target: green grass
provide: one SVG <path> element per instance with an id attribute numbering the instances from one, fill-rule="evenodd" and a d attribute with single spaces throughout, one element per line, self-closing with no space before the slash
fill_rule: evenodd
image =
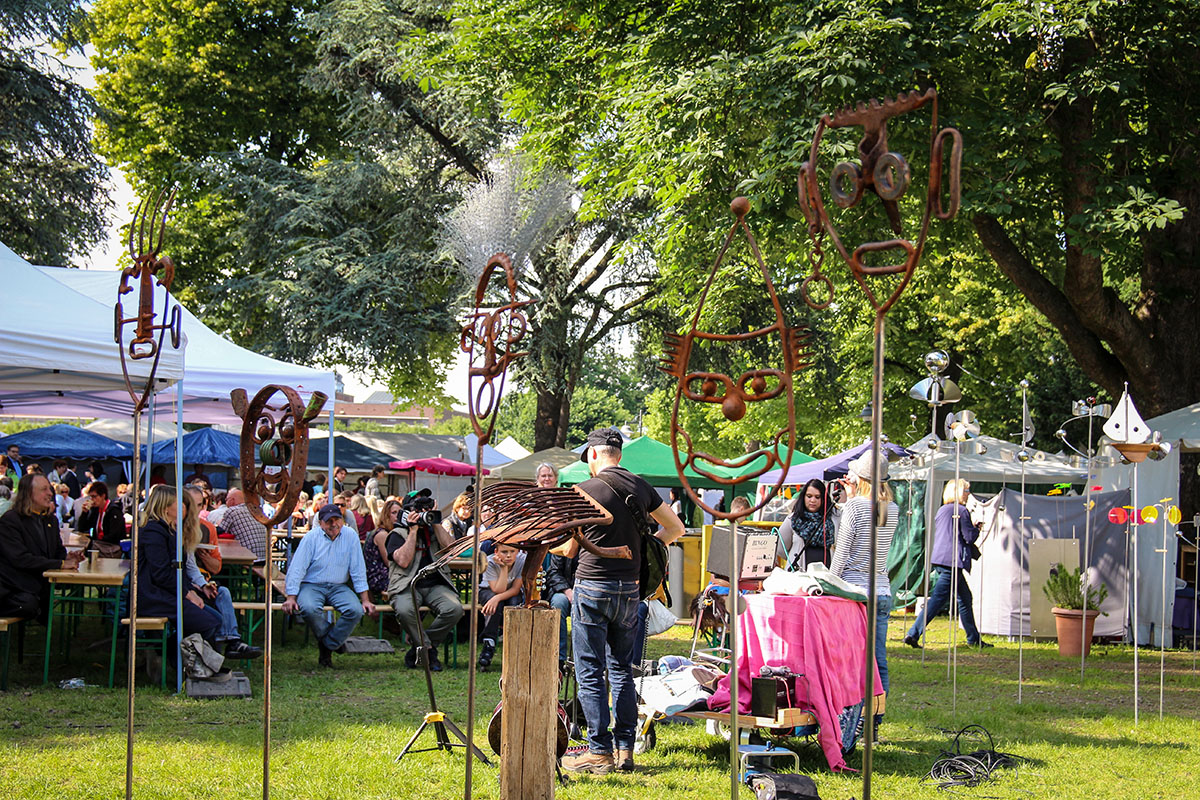
<path id="1" fill-rule="evenodd" d="M 905 618 L 897 614 L 890 625 L 892 690 L 880 746 L 875 751 L 873 796 L 883 798 L 932 798 L 946 796 L 923 778 L 948 740 L 945 731 L 977 722 L 991 731 L 998 749 L 1029 758 L 1029 762 L 981 788 L 961 790 L 963 796 L 982 798 L 1064 798 L 1074 800 L 1200 797 L 1200 677 L 1192 671 L 1191 652 L 1168 652 L 1164 718 L 1158 719 L 1158 652 L 1142 650 L 1141 724 L 1133 725 L 1131 649 L 1097 646 L 1081 684 L 1078 659 L 1059 659 L 1052 644 L 1025 644 L 1023 703 L 1017 704 L 1017 645 L 998 642 L 994 651 L 959 650 L 956 709 L 946 668 L 947 622 L 932 627 L 927 657 L 900 644 Z M 426 705 L 423 675 L 403 668 L 401 656 L 336 656 L 337 670 L 317 672 L 315 647 L 290 634 L 286 646 L 277 649 L 274 667 L 272 796 L 308 800 L 462 796 L 462 754 L 424 753 L 393 761 L 419 722 Z M 122 690 L 40 688 L 40 656 L 15 665 L 9 692 L 0 694 L 0 798 L 114 798 L 124 794 L 126 692 Z M 139 682 L 135 758 L 135 793 L 140 798 L 251 798 L 261 796 L 261 667 L 249 670 L 256 697 L 250 700 L 192 701 Z M 560 798 L 728 798 L 727 745 L 695 726 L 659 726 L 657 749 L 639 758 L 636 774 L 578 778 L 556 792 Z M 861 776 L 830 774 L 814 742 L 793 741 L 804 771 L 814 777 L 825 800 L 861 797 Z M 436 676 L 439 702 L 455 722 L 465 725 L 467 672 L 461 666 Z M 54 664 L 54 679 L 79 675 L 101 683 L 106 652 L 76 648 L 71 664 Z M 486 722 L 499 696 L 496 671 L 479 676 L 476 739 L 486 748 Z M 497 767 L 475 767 L 475 797 L 498 798 Z M 688 640 L 681 632 L 652 639 L 651 656 L 687 652 Z M 851 767 L 861 766 L 861 749 L 849 758 Z M 29 636 L 28 649 L 39 651 L 42 643 Z"/>

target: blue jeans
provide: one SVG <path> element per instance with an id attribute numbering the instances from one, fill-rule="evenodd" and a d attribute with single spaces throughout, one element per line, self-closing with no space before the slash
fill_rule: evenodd
<path id="1" fill-rule="evenodd" d="M 567 661 L 568 653 L 568 635 L 567 620 L 571 615 L 572 604 L 564 592 L 558 592 L 551 596 L 549 602 L 551 607 L 559 611 L 561 616 L 560 623 L 559 650 L 559 662 Z"/>
<path id="2" fill-rule="evenodd" d="M 336 650 L 341 646 L 358 624 L 363 614 L 363 609 L 357 593 L 347 584 L 318 583 L 301 583 L 297 598 L 300 612 L 319 642 L 328 649 Z M 323 606 L 329 604 L 341 615 L 332 625 L 327 619 Z"/>
<path id="3" fill-rule="evenodd" d="M 503 621 L 504 609 L 508 607 L 517 607 L 523 604 L 523 593 L 519 593 L 500 602 L 495 613 L 484 618 L 484 623 L 480 635 L 481 641 L 490 639 L 495 646 Z M 478 599 L 481 607 L 494 597 L 497 593 L 493 591 L 488 587 L 481 587 L 478 592 Z"/>
<path id="4" fill-rule="evenodd" d="M 915 639 L 920 637 L 930 619 L 948 608 L 951 586 L 951 572 L 955 573 L 957 580 L 957 602 L 959 617 L 966 633 L 968 644 L 973 645 L 978 644 L 981 638 L 973 616 L 972 595 L 964 575 L 961 569 L 954 569 L 944 566 L 934 565 L 933 570 L 936 580 L 927 603 L 907 633 L 907 637 Z"/>
<path id="5" fill-rule="evenodd" d="M 208 607 L 216 611 L 221 616 L 221 624 L 215 636 L 216 641 L 240 640 L 240 633 L 237 614 L 233 607 L 230 593 L 228 588 L 224 586 L 219 586 L 216 597 L 207 601 Z"/>
<path id="6" fill-rule="evenodd" d="M 637 701 L 632 669 L 637 632 L 639 593 L 638 582 L 577 580 L 574 588 L 575 600 L 572 611 L 573 640 L 579 702 L 587 722 L 589 752 L 603 754 L 612 753 L 615 738 L 617 748 L 632 750 L 635 740 L 637 721 Z M 610 682 L 615 721 L 610 733 L 609 687 Z M 608 681 L 604 678 L 607 665 Z"/>
<path id="7" fill-rule="evenodd" d="M 886 643 L 890 612 L 893 607 L 893 597 L 889 594 L 881 594 L 876 596 L 875 647 L 875 654 L 882 691 L 887 692 L 889 687 L 889 677 L 887 661 Z"/>

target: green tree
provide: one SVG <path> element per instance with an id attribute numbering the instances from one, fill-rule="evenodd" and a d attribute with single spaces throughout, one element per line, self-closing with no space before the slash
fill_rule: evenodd
<path id="1" fill-rule="evenodd" d="M 84 254 L 103 238 L 109 204 L 106 187 L 107 170 L 91 148 L 91 127 L 96 107 L 89 94 L 71 80 L 68 69 L 41 44 L 50 44 L 65 51 L 80 49 L 72 31 L 83 11 L 78 0 L 15 0 L 0 4 L 0 238 L 17 253 L 38 264 L 65 264 Z"/>

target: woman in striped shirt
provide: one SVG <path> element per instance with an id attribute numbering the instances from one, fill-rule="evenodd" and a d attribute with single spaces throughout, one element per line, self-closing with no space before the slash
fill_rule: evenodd
<path id="1" fill-rule="evenodd" d="M 871 532 L 872 454 L 868 450 L 848 465 L 849 477 L 855 484 L 855 494 L 843 508 L 830 571 L 867 593 L 869 586 L 869 560 Z M 893 603 L 887 571 L 887 558 L 899 515 L 899 510 L 887 481 L 887 462 L 885 454 L 880 453 L 880 493 L 876 534 L 876 565 L 874 577 L 876 597 L 875 653 L 882 691 L 886 693 L 889 687 L 886 647 L 888 622 Z M 876 731 L 883 715 L 876 714 L 874 719 Z"/>

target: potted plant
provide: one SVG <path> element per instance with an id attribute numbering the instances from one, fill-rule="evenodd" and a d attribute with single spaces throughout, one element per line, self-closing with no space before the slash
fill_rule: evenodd
<path id="1" fill-rule="evenodd" d="M 1080 656 L 1082 646 L 1084 655 L 1090 654 L 1091 641 L 1096 617 L 1102 613 L 1099 608 L 1108 595 L 1107 588 L 1103 583 L 1088 586 L 1085 598 L 1082 569 L 1078 568 L 1070 572 L 1060 564 L 1056 564 L 1051 569 L 1043 591 L 1052 604 L 1052 612 L 1055 616 L 1059 654 L 1065 656 Z"/>

